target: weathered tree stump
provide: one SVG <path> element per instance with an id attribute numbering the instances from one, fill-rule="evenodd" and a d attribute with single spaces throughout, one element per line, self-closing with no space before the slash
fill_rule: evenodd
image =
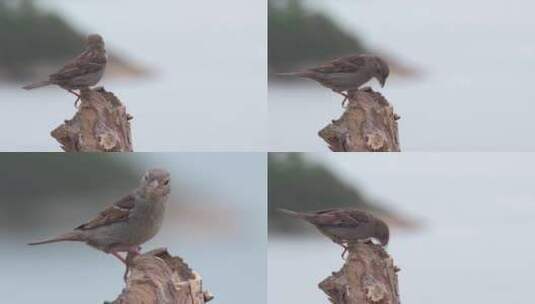
<path id="1" fill-rule="evenodd" d="M 126 108 L 114 94 L 105 90 L 104 88 L 98 88 L 94 89 L 81 89 L 81 101 L 77 112 L 72 119 L 66 121 L 51 132 L 51 136 L 55 138 L 61 145 L 62 149 L 67 152 L 133 152 L 130 125 L 131 116 L 126 113 Z"/>
<path id="2" fill-rule="evenodd" d="M 132 258 L 129 257 L 130 271 L 126 282 L 126 286 L 118 297 L 110 304 L 203 304 L 214 298 L 208 291 L 203 291 L 202 282 L 200 275 L 190 269 L 188 265 L 179 257 L 174 257 L 170 255 L 166 249 L 156 249 L 139 256 Z"/>
<path id="3" fill-rule="evenodd" d="M 366 88 L 352 93 L 344 113 L 338 120 L 333 120 L 331 124 L 319 131 L 319 136 L 328 144 L 330 149 L 335 152 L 399 152 L 400 148 L 397 121 L 400 117 L 394 113 L 394 109 L 380 93 L 374 91 L 370 88 Z"/>
<path id="4" fill-rule="evenodd" d="M 340 271 L 334 273 L 319 284 L 319 288 L 327 294 L 331 303 L 336 304 L 400 304 L 397 272 L 400 270 L 394 264 L 393 260 L 381 246 L 368 242 L 356 244 L 350 247 L 348 257 L 344 265 Z"/>

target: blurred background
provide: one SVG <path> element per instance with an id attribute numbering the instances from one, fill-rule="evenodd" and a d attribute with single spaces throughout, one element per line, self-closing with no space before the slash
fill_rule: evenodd
<path id="1" fill-rule="evenodd" d="M 173 255 L 180 256 L 203 277 L 204 287 L 215 295 L 214 303 L 249 303 L 251 298 L 266 299 L 266 253 L 267 249 L 266 216 L 266 155 L 259 153 L 189 153 L 84 154 L 84 158 L 77 154 L 17 154 L 3 153 L 0 158 L 0 164 L 4 173 L 0 179 L 0 267 L 2 271 L 0 278 L 0 294 L 9 295 L 9 303 L 102 303 L 116 298 L 124 285 L 122 277 L 125 268 L 117 259 L 79 243 L 61 243 L 30 247 L 28 242 L 45 238 L 70 230 L 95 216 L 103 209 L 135 188 L 145 170 L 156 167 L 169 169 L 172 177 L 172 188 L 164 223 L 159 234 L 143 246 L 144 251 L 166 246 Z"/>
<path id="2" fill-rule="evenodd" d="M 342 55 L 364 52 L 378 54 L 388 61 L 393 72 L 382 89 L 374 79 L 369 84 L 379 90 L 390 101 L 401 118 L 399 127 L 402 151 L 535 151 L 535 142 L 527 140 L 534 129 L 531 114 L 534 110 L 535 93 L 529 89 L 535 64 L 534 18 L 530 14 L 535 8 L 534 2 L 519 0 L 490 2 L 482 0 L 463 1 L 415 0 L 402 1 L 368 0 L 269 0 L 268 36 L 269 88 L 268 92 L 269 132 L 270 151 L 328 151 L 327 145 L 316 135 L 319 130 L 342 113 L 340 96 L 312 81 L 274 76 L 275 73 L 292 71 L 316 65 Z"/>
<path id="3" fill-rule="evenodd" d="M 535 229 L 535 191 L 532 185 L 535 168 L 534 155 L 526 153 L 436 153 L 382 154 L 349 154 L 331 153 L 287 154 L 271 153 L 268 160 L 269 234 L 268 259 L 268 285 L 269 303 L 325 303 L 328 297 L 316 287 L 318 283 L 343 265 L 341 257 L 342 248 L 320 234 L 313 226 L 293 220 L 274 210 L 281 207 L 300 211 L 347 206 L 352 206 L 370 210 L 387 221 L 391 229 L 391 238 L 387 250 L 401 270 L 398 274 L 401 300 L 407 303 L 451 303 L 460 298 L 467 302 L 494 303 L 519 303 L 530 295 L 532 270 L 535 266 L 534 246 L 530 241 L 530 232 Z"/>
<path id="4" fill-rule="evenodd" d="M 184 2 L 157 0 L 150 3 L 141 0 L 91 1 L 48 0 L 0 0 L 0 107 L 0 128 L 18 131 L 0 134 L 0 151 L 59 151 L 59 145 L 48 135 L 51 130 L 75 113 L 72 95 L 55 86 L 29 91 L 20 89 L 24 84 L 43 79 L 49 74 L 56 71 L 69 59 L 83 51 L 83 41 L 87 33 L 98 33 L 102 35 L 111 58 L 104 78 L 99 84 L 117 95 L 133 116 L 132 129 L 135 151 L 144 151 L 265 150 L 266 98 L 266 4 L 261 1 L 231 0 L 222 2 L 205 0 Z"/>

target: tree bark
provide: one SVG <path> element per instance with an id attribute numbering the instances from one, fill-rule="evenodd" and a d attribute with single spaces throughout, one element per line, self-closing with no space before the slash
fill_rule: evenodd
<path id="1" fill-rule="evenodd" d="M 179 257 L 174 257 L 169 254 L 166 249 L 160 248 L 132 258 L 128 256 L 129 268 L 129 274 L 126 281 L 126 286 L 118 297 L 110 304 L 203 304 L 214 298 L 208 291 L 203 291 L 202 282 L 200 275 L 190 269 L 188 265 Z"/>
<path id="2" fill-rule="evenodd" d="M 80 105 L 77 112 L 72 119 L 66 121 L 51 132 L 51 136 L 61 144 L 61 148 L 66 152 L 133 152 L 130 125 L 129 121 L 133 118 L 126 112 L 126 108 L 114 94 L 102 88 L 91 89 L 87 89 L 82 89 L 80 93 Z"/>
<path id="3" fill-rule="evenodd" d="M 393 260 L 381 246 L 369 242 L 356 244 L 350 247 L 348 257 L 344 265 L 340 271 L 334 273 L 319 284 L 319 288 L 327 294 L 331 303 L 336 304 L 400 304 L 397 272 L 400 270 L 394 264 Z"/>
<path id="4" fill-rule="evenodd" d="M 400 148 L 397 121 L 400 117 L 394 113 L 394 109 L 380 93 L 374 91 L 370 88 L 365 88 L 354 92 L 350 94 L 349 101 L 343 115 L 337 120 L 333 120 L 331 124 L 319 131 L 319 136 L 328 144 L 330 149 L 334 152 L 399 152 Z"/>

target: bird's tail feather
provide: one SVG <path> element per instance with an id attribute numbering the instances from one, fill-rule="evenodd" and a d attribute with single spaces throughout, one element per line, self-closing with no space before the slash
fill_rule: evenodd
<path id="1" fill-rule="evenodd" d="M 52 243 L 64 241 L 81 241 L 83 240 L 82 235 L 79 231 L 71 231 L 73 232 L 68 232 L 61 235 L 55 238 L 50 239 L 41 241 L 28 243 L 28 245 L 38 245 Z"/>
<path id="2" fill-rule="evenodd" d="M 47 80 L 39 82 L 38 82 L 24 86 L 23 89 L 29 90 L 46 86 L 52 84 L 51 81 Z"/>
<path id="3" fill-rule="evenodd" d="M 281 208 L 277 209 L 277 210 L 287 215 L 298 218 L 305 218 L 306 216 L 305 214 L 301 213 L 286 209 Z"/>
<path id="4" fill-rule="evenodd" d="M 282 73 L 278 73 L 275 75 L 282 76 L 290 76 L 305 77 L 309 77 L 310 72 L 305 71 L 301 71 L 299 72 L 294 72 Z"/>

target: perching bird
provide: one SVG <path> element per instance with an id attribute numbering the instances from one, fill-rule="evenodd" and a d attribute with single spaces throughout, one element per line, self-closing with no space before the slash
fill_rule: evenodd
<path id="1" fill-rule="evenodd" d="M 81 95 L 73 91 L 94 86 L 99 82 L 103 75 L 107 61 L 107 57 L 102 37 L 97 34 L 92 34 L 87 37 L 86 47 L 85 51 L 75 58 L 70 61 L 61 69 L 57 72 L 50 75 L 48 80 L 43 81 L 24 86 L 23 89 L 29 90 L 53 84 L 59 86 L 77 96 L 76 104 Z"/>
<path id="2" fill-rule="evenodd" d="M 69 232 L 60 235 L 54 238 L 42 241 L 30 243 L 29 245 L 35 245 L 66 241 L 75 241 L 82 242 L 106 253 L 110 253 L 127 265 L 126 259 L 121 256 L 118 252 L 126 252 L 135 255 L 140 254 L 140 245 L 154 237 L 159 230 L 163 220 L 167 198 L 170 192 L 170 175 L 166 170 L 158 169 L 152 169 L 145 173 L 138 188 L 103 211 L 93 219 Z"/>
<path id="3" fill-rule="evenodd" d="M 376 78 L 383 88 L 389 73 L 389 68 L 385 61 L 378 57 L 372 55 L 358 54 L 337 58 L 318 67 L 307 69 L 303 71 L 290 73 L 283 73 L 278 75 L 296 76 L 311 79 L 318 82 L 322 85 L 344 96 L 344 101 L 351 96 L 348 95 L 358 90 L 363 85 L 373 78 Z"/>
<path id="4" fill-rule="evenodd" d="M 389 229 L 385 222 L 381 220 L 369 213 L 355 208 L 335 208 L 309 212 L 296 212 L 284 209 L 278 209 L 283 213 L 306 221 L 312 224 L 323 234 L 344 248 L 343 257 L 350 244 L 360 241 L 371 239 L 376 239 L 380 242 L 382 246 L 387 246 L 389 239 Z"/>

